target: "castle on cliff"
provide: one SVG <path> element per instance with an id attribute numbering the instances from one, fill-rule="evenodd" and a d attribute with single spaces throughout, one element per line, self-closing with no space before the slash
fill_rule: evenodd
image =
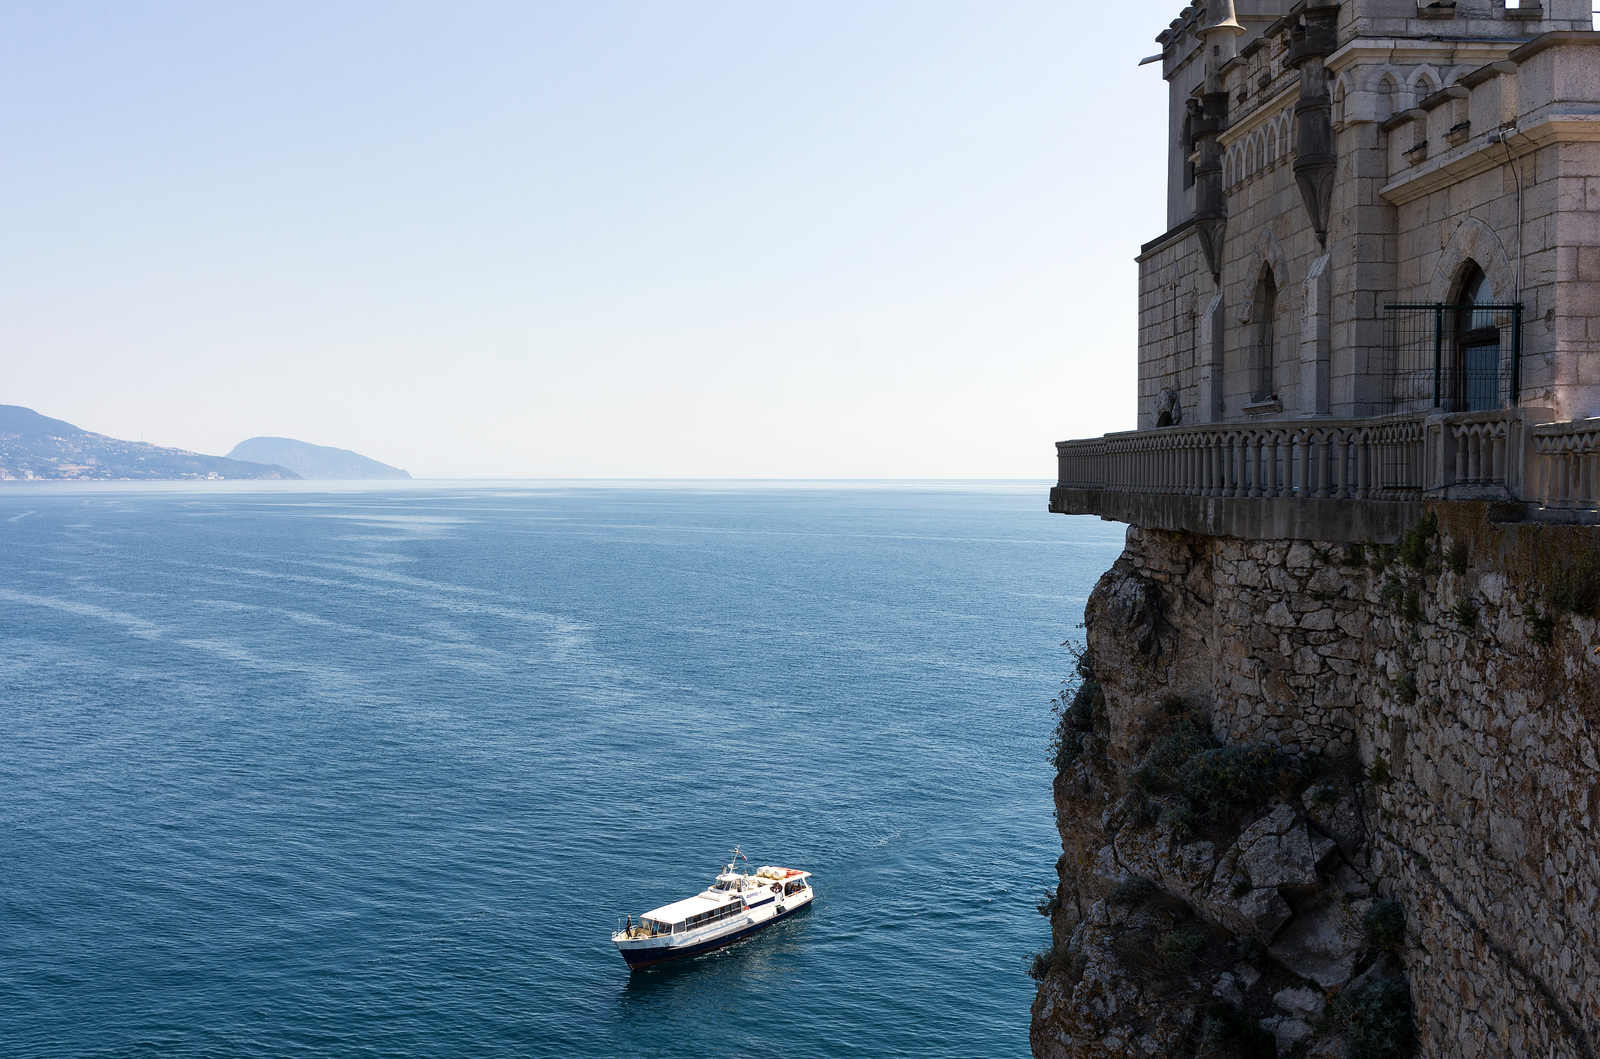
<path id="1" fill-rule="evenodd" d="M 1141 248 L 1138 429 L 1060 444 L 1051 510 L 1127 522 L 1127 546 L 1086 600 L 1082 653 L 1051 744 L 1059 885 L 1038 908 L 1051 920 L 1050 947 L 1035 955 L 1031 1045 L 1036 1058 L 1593 1059 L 1600 1053 L 1600 128 L 1600 41 L 1588 0 L 1300 0 L 1213 0 L 1188 7 L 1158 38 L 1169 94 L 1168 230 Z"/>
<path id="2" fill-rule="evenodd" d="M 1371 507 L 1289 511 L 1269 501 L 1334 499 L 1406 504 L 1428 498 L 1473 498 L 1527 504 L 1532 517 L 1593 509 L 1600 499 L 1600 151 L 1600 41 L 1588 0 L 1551 0 L 1512 8 L 1503 0 L 1240 1 L 1190 6 L 1158 37 L 1163 73 L 1170 86 L 1167 229 L 1140 252 L 1138 430 L 1059 445 L 1060 479 L 1052 510 L 1105 515 L 1142 525 L 1249 532 L 1251 527 L 1309 521 L 1307 536 L 1388 536 L 1413 514 Z M 1201 505 L 1201 500 L 1257 500 L 1248 505 Z"/>

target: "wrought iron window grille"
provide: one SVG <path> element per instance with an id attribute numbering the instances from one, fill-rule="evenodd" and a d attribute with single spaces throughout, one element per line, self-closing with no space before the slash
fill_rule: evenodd
<path id="1" fill-rule="evenodd" d="M 1384 372 L 1391 384 L 1390 395 L 1395 411 L 1414 411 L 1429 407 L 1448 412 L 1482 411 L 1515 406 L 1520 396 L 1523 304 L 1435 304 L 1394 304 L 1385 306 L 1386 362 Z"/>

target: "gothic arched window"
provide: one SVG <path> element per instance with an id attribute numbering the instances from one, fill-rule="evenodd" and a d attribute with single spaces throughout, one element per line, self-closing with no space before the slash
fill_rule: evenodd
<path id="1" fill-rule="evenodd" d="M 1277 301 L 1278 289 L 1272 269 L 1263 267 L 1256 289 L 1252 313 L 1254 332 L 1252 339 L 1252 402 L 1266 401 L 1276 397 L 1275 370 L 1277 339 Z"/>
<path id="2" fill-rule="evenodd" d="M 1500 330 L 1494 319 L 1494 311 L 1486 307 L 1494 305 L 1494 295 L 1487 276 L 1475 261 L 1467 261 L 1457 299 L 1455 357 L 1457 381 L 1454 394 L 1456 407 L 1463 411 L 1483 411 L 1500 408 Z"/>

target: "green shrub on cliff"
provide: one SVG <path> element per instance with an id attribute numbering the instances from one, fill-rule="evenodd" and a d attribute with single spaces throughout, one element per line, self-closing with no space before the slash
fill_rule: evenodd
<path id="1" fill-rule="evenodd" d="M 1378 601 L 1380 605 L 1392 608 L 1396 606 L 1404 592 L 1404 586 L 1398 579 L 1388 577 L 1378 591 Z"/>
<path id="2" fill-rule="evenodd" d="M 1141 876 L 1129 876 L 1113 886 L 1108 895 L 1108 900 L 1113 904 L 1136 907 L 1165 896 L 1165 891 L 1151 879 Z"/>
<path id="3" fill-rule="evenodd" d="M 1055 957 L 1054 948 L 1034 952 L 1024 963 L 1029 977 L 1038 982 L 1042 982 L 1047 976 L 1054 963 Z"/>
<path id="4" fill-rule="evenodd" d="M 1432 542 L 1438 533 L 1438 516 L 1430 511 L 1407 531 L 1400 541 L 1398 547 L 1398 556 L 1401 562 L 1412 569 L 1421 572 L 1427 569 L 1432 552 Z"/>
<path id="5" fill-rule="evenodd" d="M 1554 623 L 1553 619 L 1539 615 L 1538 611 L 1531 605 L 1524 608 L 1523 616 L 1527 624 L 1527 634 L 1529 638 L 1537 647 L 1548 647 L 1552 645 L 1554 637 Z"/>
<path id="6" fill-rule="evenodd" d="M 1261 1027 L 1260 1023 L 1230 1004 L 1213 1004 L 1207 1011 L 1203 1027 L 1200 1054 L 1229 1059 L 1276 1059 L 1277 1052 L 1275 1036 Z"/>
<path id="7" fill-rule="evenodd" d="M 1052 709 L 1057 715 L 1057 723 L 1050 745 L 1050 756 L 1058 772 L 1064 772 L 1073 764 L 1081 753 L 1085 737 L 1093 731 L 1096 718 L 1104 709 L 1104 692 L 1085 659 L 1080 657 L 1078 664 L 1078 683 L 1069 691 L 1065 691 L 1054 700 Z"/>
<path id="8" fill-rule="evenodd" d="M 1178 930 L 1168 934 L 1161 939 L 1159 946 L 1161 952 L 1163 970 L 1170 974 L 1186 973 L 1198 962 L 1200 953 L 1206 942 L 1205 935 Z"/>
<path id="9" fill-rule="evenodd" d="M 1408 672 L 1402 673 L 1395 683 L 1395 692 L 1396 700 L 1404 705 L 1413 705 L 1417 700 L 1419 693 L 1419 686 L 1414 673 Z"/>
<path id="10" fill-rule="evenodd" d="M 1297 782 L 1301 775 L 1301 766 L 1290 757 L 1265 744 L 1203 750 L 1193 755 L 1180 770 L 1181 791 L 1206 815 L 1213 818 L 1222 818 L 1262 805 L 1273 795 Z"/>
<path id="11" fill-rule="evenodd" d="M 1600 616 L 1600 555 L 1591 552 L 1582 556 L 1571 566 L 1561 571 L 1557 577 L 1550 593 L 1550 603 L 1556 611 L 1589 618 Z"/>
<path id="12" fill-rule="evenodd" d="M 1363 917 L 1363 926 L 1371 949 L 1384 952 L 1398 953 L 1404 939 L 1405 919 L 1403 907 L 1398 900 L 1386 899 L 1374 903 Z"/>
<path id="13" fill-rule="evenodd" d="M 1402 599 L 1398 613 L 1401 620 L 1411 625 L 1417 625 L 1422 623 L 1426 617 L 1419 590 L 1406 591 Z"/>
<path id="14" fill-rule="evenodd" d="M 1176 772 L 1198 752 L 1217 747 L 1218 743 L 1211 733 L 1208 720 L 1193 713 L 1184 713 L 1156 737 L 1145 757 L 1142 768 L 1154 774 L 1161 789 L 1169 789 L 1176 780 Z"/>
<path id="15" fill-rule="evenodd" d="M 1374 982 L 1363 990 L 1355 1002 L 1352 1018 L 1346 1034 L 1346 1059 L 1408 1059 L 1414 1052 L 1414 1036 L 1411 998 L 1405 980 L 1385 978 Z"/>

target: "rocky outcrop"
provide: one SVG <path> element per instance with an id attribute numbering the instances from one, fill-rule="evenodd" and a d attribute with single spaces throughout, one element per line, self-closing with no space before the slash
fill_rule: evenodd
<path id="1" fill-rule="evenodd" d="M 1218 1054 L 1402 1055 L 1440 1056 L 1592 1056 L 1600 1031 L 1600 847 L 1593 836 L 1600 786 L 1595 727 L 1600 721 L 1600 564 L 1588 529 L 1490 523 L 1483 508 L 1448 504 L 1394 548 L 1230 539 L 1130 530 L 1127 549 L 1089 599 L 1085 690 L 1062 718 L 1073 752 L 1059 756 L 1055 794 L 1063 854 L 1032 1029 L 1037 1057 Z"/>

